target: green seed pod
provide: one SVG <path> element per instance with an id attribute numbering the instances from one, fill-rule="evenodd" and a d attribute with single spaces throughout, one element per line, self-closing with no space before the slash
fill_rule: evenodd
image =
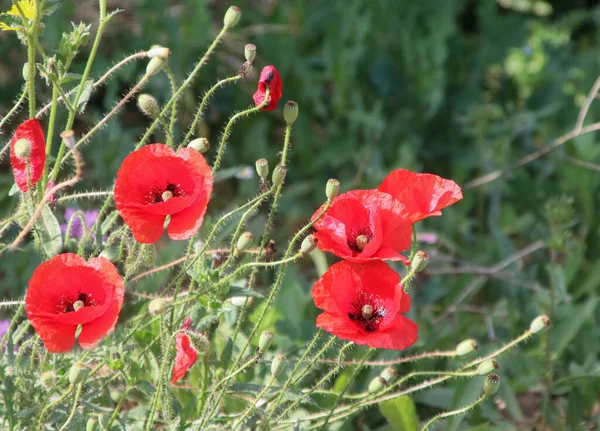
<path id="1" fill-rule="evenodd" d="M 391 367 L 387 367 L 380 373 L 380 377 L 386 382 L 386 385 L 393 383 L 396 379 L 398 375 L 397 371 L 393 368 Z"/>
<path id="2" fill-rule="evenodd" d="M 284 355 L 276 355 L 273 360 L 271 366 L 271 372 L 273 376 L 277 376 L 286 368 L 286 364 L 287 360 Z"/>
<path id="3" fill-rule="evenodd" d="M 299 112 L 299 108 L 297 103 L 294 101 L 289 101 L 285 103 L 283 111 L 283 116 L 287 124 L 293 124 L 296 120 L 298 116 Z"/>
<path id="4" fill-rule="evenodd" d="M 500 385 L 501 380 L 499 375 L 494 373 L 490 373 L 492 374 L 488 374 L 484 382 L 483 389 L 485 394 L 489 396 L 489 395 L 493 395 L 498 389 Z"/>
<path id="5" fill-rule="evenodd" d="M 376 377 L 372 380 L 371 381 L 368 386 L 368 392 L 370 393 L 374 393 L 378 392 L 383 389 L 386 385 L 386 381 L 380 376 L 379 376 L 377 377 Z"/>
<path id="6" fill-rule="evenodd" d="M 333 200 L 339 193 L 340 187 L 340 182 L 336 179 L 329 179 L 326 186 L 326 195 L 329 200 Z"/>
<path id="7" fill-rule="evenodd" d="M 301 251 L 304 253 L 309 253 L 315 249 L 317 245 L 317 241 L 314 235 L 312 234 L 311 234 L 304 238 L 304 239 L 301 245 Z"/>
<path id="8" fill-rule="evenodd" d="M 202 138 L 198 138 L 191 141 L 188 145 L 189 148 L 192 148 L 196 150 L 201 153 L 206 153 L 210 148 L 210 143 L 207 138 L 203 137 Z"/>
<path id="9" fill-rule="evenodd" d="M 231 6 L 227 11 L 224 17 L 224 26 L 230 28 L 234 27 L 239 21 L 241 17 L 242 13 L 241 9 L 239 7 L 235 6 Z"/>
<path id="10" fill-rule="evenodd" d="M 32 149 L 32 146 L 29 140 L 25 139 L 19 139 L 14 145 L 14 153 L 18 158 L 25 159 L 29 157 L 31 153 Z"/>
<path id="11" fill-rule="evenodd" d="M 237 250 L 241 252 L 246 250 L 250 248 L 252 245 L 254 241 L 254 235 L 250 232 L 244 232 L 238 239 L 236 246 Z"/>
<path id="12" fill-rule="evenodd" d="M 157 315 L 161 314 L 167 310 L 169 306 L 169 302 L 166 300 L 162 298 L 156 298 L 151 301 L 148 306 L 148 310 L 149 314 L 153 315 Z"/>
<path id="13" fill-rule="evenodd" d="M 534 334 L 545 332 L 550 327 L 551 323 L 550 319 L 545 315 L 540 315 L 533 320 L 530 325 L 530 331 Z"/>
<path id="14" fill-rule="evenodd" d="M 478 366 L 477 370 L 477 374 L 480 375 L 485 375 L 499 369 L 499 365 L 497 361 L 492 359 L 493 360 L 488 360 L 483 362 Z"/>
<path id="15" fill-rule="evenodd" d="M 246 60 L 250 63 L 254 61 L 256 54 L 256 46 L 252 44 L 246 44 L 245 47 L 245 52 L 244 52 Z"/>
<path id="16" fill-rule="evenodd" d="M 261 334 L 260 339 L 259 337 L 258 351 L 262 353 L 268 350 L 272 343 L 274 336 L 273 332 L 267 331 L 263 331 Z"/>
<path id="17" fill-rule="evenodd" d="M 145 93 L 138 95 L 137 101 L 137 105 L 140 111 L 146 116 L 151 119 L 156 119 L 159 115 L 161 110 L 158 101 L 152 95 Z"/>
<path id="18" fill-rule="evenodd" d="M 46 371 L 41 374 L 40 379 L 41 385 L 47 390 L 52 389 L 52 388 L 56 381 L 56 373 L 53 371 Z"/>
<path id="19" fill-rule="evenodd" d="M 74 362 L 69 372 L 69 380 L 72 385 L 76 385 L 83 382 L 88 378 L 89 374 L 89 369 L 83 364 L 79 362 Z"/>
<path id="20" fill-rule="evenodd" d="M 166 63 L 165 59 L 161 57 L 153 57 L 149 62 L 146 69 L 146 76 L 149 77 L 156 75 L 158 73 L 165 67 Z"/>
<path id="21" fill-rule="evenodd" d="M 274 169 L 272 176 L 272 183 L 277 186 L 283 184 L 286 174 L 287 170 L 284 166 L 280 165 L 277 165 Z"/>
<path id="22" fill-rule="evenodd" d="M 422 250 L 417 252 L 414 258 L 411 263 L 411 270 L 418 273 L 425 269 L 428 263 L 429 259 L 429 254 Z"/>
<path id="23" fill-rule="evenodd" d="M 255 164 L 257 173 L 261 179 L 265 180 L 267 177 L 269 173 L 269 167 L 268 162 L 266 159 L 262 158 L 257 160 Z"/>
<path id="24" fill-rule="evenodd" d="M 166 60 L 169 58 L 170 54 L 170 49 L 159 45 L 153 45 L 149 51 L 147 51 L 147 54 L 148 58 L 160 57 Z"/>
<path id="25" fill-rule="evenodd" d="M 458 344 L 455 351 L 458 356 L 463 356 L 473 352 L 477 350 L 478 348 L 478 344 L 476 340 L 472 339 L 468 339 L 464 340 Z"/>
<path id="26" fill-rule="evenodd" d="M 89 418 L 86 424 L 86 431 L 95 431 L 97 430 L 98 420 L 95 418 Z"/>

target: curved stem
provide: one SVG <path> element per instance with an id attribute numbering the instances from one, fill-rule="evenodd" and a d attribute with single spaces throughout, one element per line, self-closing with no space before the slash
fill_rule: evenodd
<path id="1" fill-rule="evenodd" d="M 251 413 L 258 402 L 265 394 L 271 386 L 275 380 L 277 376 L 272 375 L 267 384 L 259 394 L 255 398 L 251 405 L 247 408 L 240 419 L 236 421 L 235 425 L 231 431 L 236 431 L 238 428 Z"/>
<path id="2" fill-rule="evenodd" d="M 0 121 L 0 131 L 9 119 L 13 115 L 17 112 L 20 106 L 23 102 L 27 96 L 28 88 L 27 84 L 22 88 L 22 92 L 16 102 L 4 117 Z M 9 147 L 9 143 L 7 143 L 0 152 L 0 161 L 2 158 L 4 153 Z"/>
<path id="3" fill-rule="evenodd" d="M 68 424 L 69 424 L 75 415 L 79 401 L 79 397 L 80 397 L 83 386 L 83 383 L 80 383 L 77 387 L 73 404 L 70 414 L 67 419 L 63 425 L 59 430 L 59 431 L 63 431 L 67 429 Z"/>
<path id="4" fill-rule="evenodd" d="M 483 394 L 477 399 L 473 402 L 461 408 L 454 410 L 446 412 L 441 413 L 431 418 L 421 429 L 421 431 L 425 431 L 435 422 L 440 419 L 446 418 L 464 413 L 473 408 L 479 404 L 483 402 L 488 398 L 488 394 Z"/>

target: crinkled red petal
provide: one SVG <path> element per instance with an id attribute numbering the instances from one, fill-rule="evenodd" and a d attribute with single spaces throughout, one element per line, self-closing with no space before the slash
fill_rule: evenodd
<path id="1" fill-rule="evenodd" d="M 171 382 L 174 383 L 184 377 L 188 370 L 192 367 L 196 360 L 198 355 L 194 348 L 191 345 L 190 337 L 184 333 L 178 333 L 176 336 L 176 353 L 175 362 L 173 370 Z"/>
<path id="2" fill-rule="evenodd" d="M 259 80 L 257 92 L 253 96 L 253 100 L 257 106 L 263 103 L 266 93 L 266 88 L 270 89 L 269 99 L 267 104 L 261 110 L 275 110 L 282 95 L 282 83 L 280 75 L 277 69 L 273 65 L 263 67 Z"/>
<path id="3" fill-rule="evenodd" d="M 28 183 L 27 160 L 17 157 L 14 151 L 14 147 L 16 142 L 21 139 L 25 139 L 29 141 L 31 145 L 31 152 L 28 158 L 30 166 L 30 180 L 32 185 L 36 184 L 41 178 L 43 174 L 46 159 L 44 134 L 38 119 L 31 119 L 20 124 L 17 128 L 10 142 L 10 160 L 15 181 L 20 190 L 24 192 L 28 191 Z"/>

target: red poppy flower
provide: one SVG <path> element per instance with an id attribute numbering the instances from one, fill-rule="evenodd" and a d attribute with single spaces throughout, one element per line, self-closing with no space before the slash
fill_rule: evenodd
<path id="1" fill-rule="evenodd" d="M 416 324 L 401 314 L 410 310 L 410 297 L 405 293 L 398 274 L 383 261 L 375 261 L 359 264 L 343 261 L 333 265 L 313 286 L 312 295 L 316 306 L 325 311 L 317 317 L 316 326 L 342 339 L 377 348 L 400 350 L 404 349 L 416 342 L 418 329 Z"/>
<path id="2" fill-rule="evenodd" d="M 463 198 L 460 187 L 453 181 L 445 179 L 433 174 L 421 174 L 402 169 L 398 169 L 393 171 L 386 177 L 378 188 L 379 191 L 390 194 L 400 201 L 405 207 L 405 211 L 410 222 L 414 223 L 422 219 L 432 216 L 437 216 L 441 215 L 441 209 L 451 205 Z"/>
<path id="3" fill-rule="evenodd" d="M 184 377 L 187 372 L 194 364 L 197 358 L 197 351 L 192 347 L 189 335 L 181 332 L 176 334 L 176 355 L 171 382 L 174 383 Z M 187 331 L 190 329 L 192 321 L 187 316 L 181 329 Z"/>
<path id="4" fill-rule="evenodd" d="M 269 99 L 267 104 L 261 110 L 273 110 L 277 107 L 278 103 L 282 96 L 282 83 L 280 75 L 277 69 L 274 66 L 270 65 L 263 68 L 260 75 L 257 92 L 253 95 L 253 99 L 256 105 L 260 105 L 264 101 L 267 88 L 270 89 Z"/>
<path id="5" fill-rule="evenodd" d="M 331 252 L 340 257 L 355 262 L 363 262 L 377 259 L 400 260 L 408 264 L 408 259 L 398 253 L 410 247 L 412 229 L 404 214 L 404 206 L 390 195 L 376 190 L 353 190 L 336 197 L 325 215 L 314 224 L 318 246 L 321 250 Z M 313 220 L 322 212 L 323 206 L 312 216 Z"/>
<path id="6" fill-rule="evenodd" d="M 176 153 L 164 144 L 151 144 L 131 153 L 125 158 L 117 175 L 114 190 L 116 208 L 132 232 L 135 239 L 142 243 L 154 243 L 161 237 L 167 216 L 171 216 L 168 226 L 168 234 L 170 238 L 177 240 L 189 239 L 201 227 L 211 194 L 213 185 L 213 176 L 210 168 L 201 153 L 191 148 L 183 148 Z"/>
<path id="7" fill-rule="evenodd" d="M 46 159 L 44 135 L 40 124 L 37 119 L 32 119 L 24 122 L 18 126 L 10 143 L 10 160 L 13 170 L 15 182 L 21 191 L 28 192 L 28 182 L 27 161 L 29 161 L 30 181 L 32 185 L 36 184 L 41 178 L 44 170 Z M 17 143 L 22 140 L 28 141 L 29 147 L 29 154 L 26 158 L 18 156 L 20 149 L 15 150 L 15 146 L 20 147 Z"/>
<path id="8" fill-rule="evenodd" d="M 124 300 L 124 284 L 114 265 L 106 259 L 100 257 L 92 259 L 88 262 L 75 254 L 68 253 L 57 256 L 39 265 L 32 275 L 26 295 L 25 304 L 28 318 L 49 352 L 66 352 L 75 344 L 75 332 L 81 324 L 81 331 L 78 338 L 80 346 L 85 349 L 91 349 L 105 336 L 114 330 Z"/>

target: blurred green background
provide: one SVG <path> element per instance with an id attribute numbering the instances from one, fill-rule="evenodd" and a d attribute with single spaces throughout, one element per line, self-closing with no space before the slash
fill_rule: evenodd
<path id="1" fill-rule="evenodd" d="M 446 176 L 461 184 L 507 165 L 548 144 L 574 127 L 580 107 L 600 72 L 600 7 L 595 1 L 479 0 L 236 0 L 244 12 L 241 24 L 233 31 L 180 103 L 178 137 L 191 122 L 198 99 L 216 80 L 235 74 L 243 61 L 243 45 L 253 43 L 258 47 L 255 73 L 246 82 L 218 90 L 197 133 L 215 144 L 229 115 L 250 105 L 260 67 L 274 63 L 283 76 L 283 100 L 297 100 L 301 114 L 293 129 L 290 171 L 273 237 L 279 245 L 323 203 L 325 182 L 332 177 L 340 179 L 343 190 L 376 187 L 388 171 L 399 167 Z M 414 350 L 450 349 L 467 336 L 477 338 L 483 346 L 496 347 L 525 331 L 533 317 L 543 312 L 551 315 L 554 326 L 548 337 L 537 338 L 501 360 L 503 384 L 495 403 L 487 403 L 470 414 L 444 423 L 441 429 L 540 429 L 591 430 L 600 425 L 600 391 L 598 286 L 600 279 L 598 222 L 600 153 L 595 134 L 586 134 L 566 143 L 547 155 L 488 184 L 464 190 L 465 199 L 444 212 L 444 217 L 426 220 L 418 229 L 437 235 L 434 243 L 421 246 L 433 256 L 427 271 L 414 283 L 412 317 L 420 324 L 420 340 Z M 218 31 L 228 1 L 111 0 L 108 7 L 125 9 L 111 20 L 92 73 L 95 78 L 123 57 L 157 43 L 171 47 L 170 67 L 181 82 Z M 224 166 L 241 172 L 219 182 L 209 211 L 213 217 L 256 192 L 256 178 L 247 178 L 242 169 L 263 156 L 274 164 L 283 139 L 281 108 L 243 120 L 234 128 Z M 130 152 L 148 124 L 132 102 L 84 148 L 85 176 L 77 190 L 108 189 L 123 158 Z M 314 330 L 315 310 L 309 295 L 316 273 L 309 262 L 291 270 L 271 320 L 290 344 L 302 345 Z M 145 71 L 145 61 L 129 64 L 95 94 L 75 125 L 78 135 L 91 127 Z M 0 32 L 0 113 L 6 113 L 23 83 L 21 70 L 27 52 L 12 32 Z M 473 378 L 415 396 L 420 418 L 465 404 L 479 393 L 481 382 Z M 47 21 L 42 44 L 51 53 L 72 21 L 94 23 L 97 18 L 96 1 L 66 1 Z M 38 261 L 27 252 L 4 254 L 0 262 L 0 297 L 19 297 Z M 13 180 L 6 156 L 0 165 L 0 216 L 7 216 L 16 205 L 16 198 L 7 196 Z M 402 429 L 390 412 L 381 415 L 361 416 L 344 429 Z M 165 74 L 153 78 L 145 90 L 164 103 L 171 95 Z M 181 245 L 161 245 L 158 263 L 168 262 L 181 254 Z M 600 119 L 597 101 L 592 105 L 586 124 Z M 3 146 L 18 122 L 15 118 L 0 137 Z M 39 82 L 38 100 L 49 100 L 49 90 Z M 74 63 L 73 72 L 82 71 L 86 56 L 82 53 Z M 265 210 L 249 225 L 259 232 Z M 325 256 L 315 255 L 316 268 L 323 270 Z M 160 288 L 161 277 L 145 285 L 150 290 Z M 523 249 L 534 251 L 521 258 L 514 254 Z M 398 357 L 396 352 L 384 352 L 382 358 Z M 90 209 L 99 204 L 86 202 L 80 207 Z M 65 205 L 56 208 L 60 220 Z M 59 128 L 67 117 L 60 112 Z"/>

